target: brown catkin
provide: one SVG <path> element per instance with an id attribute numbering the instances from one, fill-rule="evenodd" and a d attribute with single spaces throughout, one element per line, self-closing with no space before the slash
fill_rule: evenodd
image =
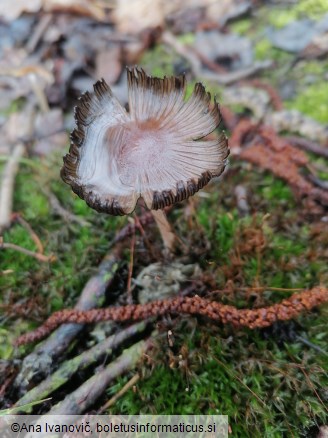
<path id="1" fill-rule="evenodd" d="M 188 297 L 181 296 L 170 300 L 156 301 L 142 305 L 140 304 L 89 310 L 85 311 L 73 309 L 68 309 L 56 312 L 41 326 L 34 331 L 20 336 L 16 341 L 16 346 L 40 340 L 50 333 L 62 323 L 93 323 L 101 321 L 111 320 L 120 322 L 142 320 L 151 317 L 158 317 L 166 313 L 201 315 L 224 324 L 229 323 L 236 327 L 247 327 L 253 329 L 267 327 L 279 320 L 284 321 L 295 318 L 301 313 L 309 310 L 328 301 L 328 288 L 318 286 L 312 289 L 297 293 L 277 304 L 263 308 L 253 309 L 238 309 L 234 306 L 221 304 L 198 296 Z"/>

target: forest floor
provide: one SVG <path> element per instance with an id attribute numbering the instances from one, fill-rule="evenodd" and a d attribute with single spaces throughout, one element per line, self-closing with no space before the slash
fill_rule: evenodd
<path id="1" fill-rule="evenodd" d="M 195 17 L 196 11 L 172 14 L 170 21 L 154 30 L 141 30 L 138 37 L 115 20 L 105 26 L 93 10 L 70 16 L 71 11 L 33 11 L 0 23 L 0 32 L 9 27 L 7 47 L 0 46 L 4 54 L 0 70 L 11 82 L 0 88 L 1 101 L 0 118 L 2 137 L 0 171 L 4 171 L 8 158 L 18 143 L 24 148 L 16 176 L 10 227 L 5 228 L 0 256 L 0 408 L 9 410 L 23 396 L 67 360 L 76 357 L 128 325 L 108 322 L 85 326 L 42 375 L 22 376 L 23 359 L 33 351 L 33 344 L 15 347 L 14 341 L 21 335 L 37 327 L 55 311 L 74 307 L 89 278 L 97 274 L 101 261 L 119 246 L 119 256 L 102 284 L 109 285 L 102 297 L 102 305 L 135 303 L 167 298 L 178 293 L 195 294 L 243 309 L 264 307 L 280 302 L 294 293 L 328 284 L 328 71 L 327 46 L 309 40 L 304 47 L 281 48 L 275 37 L 294 38 L 292 33 L 283 34 L 287 26 L 301 20 L 306 34 L 306 19 L 318 24 L 328 10 L 327 1 L 302 0 L 294 3 L 254 2 L 241 16 L 237 14 L 217 29 L 206 15 Z M 95 412 L 123 388 L 122 393 L 104 411 L 113 414 L 229 414 L 229 428 L 233 437 L 317 437 L 327 423 L 328 380 L 327 371 L 328 353 L 327 304 L 301 314 L 297 318 L 261 329 L 237 328 L 201 316 L 170 314 L 148 322 L 146 327 L 141 326 L 112 352 L 77 370 L 71 379 L 28 405 L 26 412 L 45 413 L 134 345 L 151 335 L 152 345 L 116 376 L 84 412 Z M 181 251 L 171 260 L 164 255 L 162 241 L 153 221 L 143 222 L 142 232 L 132 225 L 145 214 L 140 206 L 131 217 L 113 217 L 93 211 L 63 183 L 59 175 L 63 156 L 69 148 L 68 132 L 73 128 L 73 107 L 78 96 L 102 75 L 124 101 L 125 77 L 124 65 L 135 64 L 154 76 L 187 74 L 189 96 L 196 81 L 201 81 L 222 106 L 223 122 L 219 129 L 224 129 L 230 141 L 231 153 L 228 167 L 222 176 L 188 200 L 175 206 L 168 213 L 168 218 L 181 242 Z M 248 55 L 252 65 L 270 60 L 270 66 L 225 85 L 208 76 L 229 74 L 248 67 Z M 221 31 L 238 39 L 230 48 L 235 54 L 212 53 L 211 45 Z M 270 150 L 255 149 L 247 155 L 247 136 L 253 133 L 273 142 Z M 42 35 L 34 46 L 29 33 L 42 19 L 45 24 Z M 33 130 L 26 134 L 26 119 L 31 113 L 37 118 Z M 17 58 L 17 64 L 9 71 L 5 50 Z M 16 82 L 25 80 L 24 68 L 34 72 L 38 81 Z M 128 225 L 126 238 L 114 243 L 119 231 Z M 11 40 L 16 24 L 22 40 Z M 197 75 L 192 63 L 195 55 L 201 65 Z M 53 25 L 53 32 L 47 32 L 46 19 Z M 108 29 L 115 33 L 105 44 Z M 281 138 L 288 138 L 287 146 L 280 144 Z M 196 51 L 203 43 L 204 53 Z M 87 38 L 94 31 L 94 42 Z"/>

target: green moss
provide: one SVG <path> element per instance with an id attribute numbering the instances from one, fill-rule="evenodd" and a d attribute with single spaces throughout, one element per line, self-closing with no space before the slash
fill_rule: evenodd
<path id="1" fill-rule="evenodd" d="M 196 37 L 197 36 L 193 33 L 187 33 L 177 36 L 178 41 L 179 41 L 184 44 L 191 45 L 193 45 L 195 41 Z"/>
<path id="2" fill-rule="evenodd" d="M 267 16 L 266 16 L 268 24 L 275 27 L 279 29 L 284 27 L 298 18 L 298 14 L 295 8 L 282 9 L 274 8 L 268 8 L 267 11 Z"/>
<path id="3" fill-rule="evenodd" d="M 261 38 L 261 40 L 256 43 L 255 48 L 255 57 L 260 60 L 262 60 L 270 58 L 270 53 L 272 50 L 272 45 L 270 41 L 266 38 Z"/>
<path id="4" fill-rule="evenodd" d="M 295 99 L 286 103 L 286 107 L 292 109 L 296 109 L 313 118 L 322 123 L 326 124 L 328 119 L 328 101 L 327 97 L 328 93 L 328 82 L 316 82 L 316 83 L 303 87 L 299 91 Z"/>
<path id="5" fill-rule="evenodd" d="M 277 178 L 272 175 L 267 173 L 263 177 L 262 181 L 257 190 L 263 198 L 271 203 L 271 207 L 274 209 L 275 205 L 281 204 L 281 201 L 287 202 L 294 203 L 294 199 L 293 194 L 290 188 L 284 181 Z"/>
<path id="6" fill-rule="evenodd" d="M 137 384 L 137 391 L 128 391 L 109 412 L 113 414 L 141 413 L 146 414 L 229 414 L 229 423 L 234 437 L 250 436 L 255 437 L 280 437 L 291 433 L 295 436 L 300 436 L 301 428 L 313 426 L 317 421 L 324 422 L 326 418 L 325 409 L 316 396 L 314 391 L 320 392 L 323 381 L 328 383 L 323 367 L 326 356 L 317 353 L 300 343 L 284 344 L 276 336 L 267 341 L 259 332 L 226 330 L 208 323 L 199 325 L 192 335 L 188 335 L 181 324 L 175 330 L 175 340 L 174 351 L 170 350 L 170 356 L 165 356 L 166 350 L 162 348 L 163 339 L 158 357 L 154 358 L 156 365 L 150 370 L 143 369 L 144 379 Z M 309 317 L 302 320 L 312 338 L 324 347 L 322 327 L 310 327 L 313 321 Z M 109 390 L 109 397 L 118 391 L 127 380 L 121 378 L 118 383 Z M 178 366 L 178 358 L 183 350 L 183 365 Z M 175 355 L 177 359 L 176 366 L 172 360 Z M 305 379 L 302 369 L 306 372 L 307 379 Z M 297 415 L 289 414 L 296 411 Z"/>
<path id="7" fill-rule="evenodd" d="M 304 18 L 310 18 L 316 20 L 321 19 L 323 15 L 328 11 L 328 0 L 300 0 L 291 5 L 286 5 L 282 4 L 278 6 L 274 7 L 269 7 L 263 8 L 260 12 L 260 18 L 268 24 L 277 28 L 281 28 L 296 20 Z"/>
<path id="8" fill-rule="evenodd" d="M 147 73 L 157 77 L 162 77 L 165 75 L 169 76 L 174 74 L 174 62 L 178 59 L 176 55 L 168 50 L 166 46 L 162 45 L 158 45 L 151 50 L 146 51 L 143 55 L 140 63 L 147 72 Z"/>
<path id="9" fill-rule="evenodd" d="M 8 107 L 0 111 L 0 114 L 4 116 L 9 116 L 10 114 L 18 112 L 22 110 L 24 106 L 25 100 L 24 98 L 19 98 L 14 100 L 13 100 Z"/>
<path id="10" fill-rule="evenodd" d="M 230 28 L 232 32 L 237 33 L 241 35 L 248 33 L 252 26 L 252 22 L 250 19 L 246 18 L 244 19 L 243 19 L 236 21 L 230 25 Z"/>
<path id="11" fill-rule="evenodd" d="M 323 14 L 327 13 L 328 9 L 328 0 L 301 0 L 297 2 L 296 2 L 294 7 L 294 11 L 299 15 L 297 16 L 303 16 L 306 18 L 318 19 L 322 18 Z"/>
<path id="12" fill-rule="evenodd" d="M 293 55 L 287 52 L 274 47 L 268 39 L 264 37 L 260 37 L 255 44 L 254 48 L 255 58 L 259 60 L 264 60 L 269 59 L 273 60 L 277 64 L 276 67 L 285 67 L 286 62 L 291 62 L 293 59 Z M 267 73 L 271 74 L 273 71 L 268 71 Z"/>
<path id="13" fill-rule="evenodd" d="M 217 249 L 218 253 L 223 257 L 226 255 L 231 248 L 233 243 L 233 240 L 237 226 L 238 220 L 238 215 L 236 210 L 231 213 L 222 214 L 218 215 L 216 222 L 216 226 L 215 237 Z"/>
<path id="14" fill-rule="evenodd" d="M 328 63 L 323 61 L 324 60 L 308 60 L 305 62 L 300 62 L 296 67 L 300 72 L 300 79 L 305 78 L 303 77 L 307 74 L 320 76 L 325 74 L 327 72 L 328 64 Z"/>

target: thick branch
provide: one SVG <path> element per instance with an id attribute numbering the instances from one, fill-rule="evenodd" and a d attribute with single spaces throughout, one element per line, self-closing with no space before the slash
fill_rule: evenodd
<path id="1" fill-rule="evenodd" d="M 44 399 L 67 382 L 78 371 L 85 369 L 92 364 L 98 362 L 103 355 L 111 355 L 114 349 L 116 348 L 126 340 L 130 338 L 144 330 L 147 323 L 141 322 L 126 328 L 104 340 L 90 349 L 75 357 L 62 363 L 58 369 L 54 373 L 44 380 L 37 386 L 28 392 L 20 399 L 15 403 L 14 407 L 22 406 L 21 413 L 30 413 L 33 408 L 31 405 L 34 401 Z"/>
<path id="2" fill-rule="evenodd" d="M 75 324 L 69 323 L 60 327 L 43 343 L 36 347 L 35 351 L 25 357 L 20 372 L 16 378 L 15 385 L 24 394 L 31 381 L 37 375 L 48 375 L 53 365 L 54 360 L 64 352 L 65 352 L 70 344 L 83 328 L 83 324 Z M 119 266 L 120 260 L 120 249 L 118 248 L 104 258 L 99 266 L 98 271 L 95 275 L 91 277 L 84 287 L 75 309 L 78 310 L 86 310 L 101 306 L 104 301 L 106 291 L 110 286 Z"/>
<path id="3" fill-rule="evenodd" d="M 135 367 L 136 363 L 140 360 L 142 356 L 153 344 L 153 338 L 149 338 L 148 340 L 139 342 L 124 351 L 115 361 L 111 363 L 105 368 L 86 381 L 76 390 L 67 396 L 64 400 L 53 407 L 46 415 L 76 415 L 81 414 L 87 410 L 90 406 L 94 405 L 95 402 L 107 388 L 110 382 L 127 371 Z"/>

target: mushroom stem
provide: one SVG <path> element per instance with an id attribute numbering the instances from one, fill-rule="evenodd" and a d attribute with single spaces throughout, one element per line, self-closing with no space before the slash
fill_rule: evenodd
<path id="1" fill-rule="evenodd" d="M 172 230 L 172 229 L 167 219 L 166 215 L 164 211 L 159 209 L 160 210 L 151 210 L 151 212 L 155 220 L 158 227 L 164 243 L 165 247 L 171 252 L 173 252 L 175 244 L 176 238 L 176 236 Z"/>

